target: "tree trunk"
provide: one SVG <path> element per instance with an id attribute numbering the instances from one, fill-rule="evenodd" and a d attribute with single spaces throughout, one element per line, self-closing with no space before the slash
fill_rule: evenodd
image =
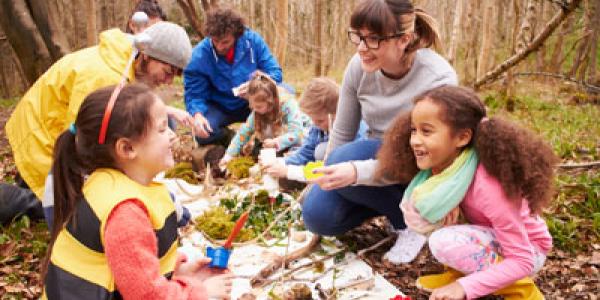
<path id="1" fill-rule="evenodd" d="M 53 61 L 55 61 L 70 52 L 66 39 L 57 23 L 57 12 L 52 5 L 45 1 L 27 0 L 34 21 L 48 50 Z"/>
<path id="2" fill-rule="evenodd" d="M 598 28 L 600 28 L 600 0 L 594 0 L 594 16 L 592 19 L 592 28 L 596 28 L 596 30 L 593 30 L 591 41 L 591 45 L 590 66 L 588 72 L 587 81 L 595 85 L 600 84 L 600 80 L 598 72 L 598 62 L 597 60 L 599 31 Z"/>
<path id="3" fill-rule="evenodd" d="M 199 21 L 197 10 L 193 0 L 177 0 L 177 1 L 190 25 L 198 35 L 201 40 L 204 36 L 204 32 L 200 20 Z M 205 4 L 203 0 L 203 2 L 203 7 Z M 205 5 L 209 6 L 208 4 Z"/>
<path id="4" fill-rule="evenodd" d="M 571 32 L 574 21 L 574 16 L 570 15 L 565 22 L 562 24 L 560 33 L 556 35 L 556 41 L 554 45 L 554 50 L 551 57 L 549 65 L 549 71 L 552 73 L 561 73 L 562 60 L 563 54 L 563 44 L 565 36 Z"/>
<path id="5" fill-rule="evenodd" d="M 87 21 L 87 44 L 88 46 L 92 46 L 97 44 L 96 39 L 97 34 L 96 13 L 96 1 L 94 0 L 87 0 L 87 7 L 86 11 Z"/>
<path id="6" fill-rule="evenodd" d="M 0 23 L 2 26 L 9 42 L 16 53 L 29 85 L 33 83 L 53 63 L 50 54 L 36 25 L 34 22 L 25 0 L 2 0 L 0 6 Z"/>
<path id="7" fill-rule="evenodd" d="M 505 104 L 505 108 L 509 111 L 513 111 L 515 102 L 514 91 L 514 82 L 513 69 L 508 70 L 502 86 L 501 94 L 503 94 Z M 519 33 L 521 14 L 520 0 L 513 0 L 512 4 L 514 19 L 512 30 L 511 40 L 510 47 L 510 53 L 512 57 L 516 52 L 516 46 L 517 40 Z"/>
<path id="8" fill-rule="evenodd" d="M 287 45 L 289 20 L 288 7 L 288 0 L 276 0 L 276 24 L 275 30 L 276 34 L 275 45 L 275 55 L 278 61 L 282 68 L 285 66 L 286 58 L 286 49 Z"/>
<path id="9" fill-rule="evenodd" d="M 492 31 L 493 15 L 494 3 L 490 0 L 486 0 L 482 2 L 484 3 L 483 30 L 482 43 L 480 51 L 478 60 L 477 73 L 477 79 L 482 78 L 489 67 L 490 57 L 492 55 L 491 51 L 492 45 L 493 29 Z"/>
<path id="10" fill-rule="evenodd" d="M 314 52 L 315 64 L 314 75 L 318 77 L 322 75 L 322 64 L 321 41 L 321 0 L 313 0 L 314 6 L 313 17 L 316 19 L 314 20 L 315 46 Z"/>
<path id="11" fill-rule="evenodd" d="M 592 0 L 585 0 L 585 12 L 584 25 L 582 29 L 582 40 L 578 47 L 576 56 L 570 71 L 569 70 L 568 76 L 577 78 L 579 80 L 584 80 L 589 61 L 590 53 L 592 46 L 591 44 L 594 33 L 598 28 L 594 31 L 593 22 L 594 17 Z"/>
<path id="12" fill-rule="evenodd" d="M 463 12 L 465 4 L 466 4 L 465 0 L 457 0 L 455 5 L 456 7 L 454 14 L 452 29 L 448 45 L 447 58 L 450 64 L 455 65 L 455 59 L 457 48 L 460 42 L 461 20 L 464 16 L 463 17 Z"/>

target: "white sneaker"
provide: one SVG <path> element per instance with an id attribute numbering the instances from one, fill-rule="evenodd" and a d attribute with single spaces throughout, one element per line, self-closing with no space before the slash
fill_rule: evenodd
<path id="1" fill-rule="evenodd" d="M 394 246 L 385 254 L 383 258 L 394 264 L 408 263 L 414 260 L 424 245 L 427 240 L 427 237 L 414 231 L 407 228 L 408 229 L 398 230 L 398 237 L 396 241 Z"/>

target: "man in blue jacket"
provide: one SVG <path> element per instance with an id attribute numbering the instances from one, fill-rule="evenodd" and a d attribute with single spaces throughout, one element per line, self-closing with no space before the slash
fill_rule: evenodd
<path id="1" fill-rule="evenodd" d="M 258 33 L 245 27 L 243 18 L 234 10 L 227 8 L 221 8 L 208 12 L 205 27 L 207 35 L 193 50 L 191 61 L 184 71 L 185 104 L 188 111 L 195 119 L 194 131 L 199 144 L 208 144 L 216 142 L 223 137 L 225 127 L 232 123 L 245 121 L 250 112 L 248 102 L 245 98 L 245 84 L 256 70 L 260 70 L 266 73 L 279 84 L 282 80 L 282 70 L 263 39 Z"/>

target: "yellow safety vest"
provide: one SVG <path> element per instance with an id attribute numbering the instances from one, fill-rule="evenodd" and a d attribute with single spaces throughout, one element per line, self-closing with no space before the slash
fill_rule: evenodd
<path id="1" fill-rule="evenodd" d="M 84 198 L 76 205 L 75 221 L 71 220 L 59 234 L 53 246 L 51 257 L 46 278 L 43 299 L 120 299 L 120 295 L 116 289 L 113 275 L 108 265 L 104 250 L 104 231 L 107 219 L 113 208 L 123 201 L 131 199 L 137 199 L 145 205 L 157 238 L 160 263 L 160 273 L 168 277 L 172 274 L 175 265 L 178 240 L 177 231 L 177 220 L 174 204 L 166 187 L 159 183 L 153 183 L 148 186 L 141 185 L 117 170 L 109 169 L 98 169 L 91 174 L 84 184 L 83 191 Z"/>

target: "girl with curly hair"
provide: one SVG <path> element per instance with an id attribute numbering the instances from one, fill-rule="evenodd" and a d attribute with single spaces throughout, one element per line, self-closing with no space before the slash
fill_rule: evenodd
<path id="1" fill-rule="evenodd" d="M 231 141 L 225 155 L 219 164 L 224 165 L 235 156 L 253 154 L 256 147 L 261 145 L 265 148 L 274 148 L 279 152 L 300 144 L 305 126 L 311 123 L 308 117 L 299 110 L 298 105 L 294 98 L 283 89 L 278 87 L 275 81 L 270 78 L 267 74 L 257 71 L 248 85 L 249 106 L 253 110 L 246 121 L 240 128 Z"/>
<path id="2" fill-rule="evenodd" d="M 400 115 L 386 134 L 378 156 L 380 163 L 377 174 L 409 183 L 400 206 L 407 226 L 417 232 L 429 233 L 429 248 L 437 260 L 450 268 L 445 274 L 419 277 L 417 285 L 433 291 L 430 299 L 472 299 L 489 294 L 499 294 L 511 299 L 543 299 L 542 295 L 529 276 L 540 270 L 552 245 L 552 239 L 545 223 L 538 215 L 552 197 L 553 164 L 557 160 L 550 147 L 536 135 L 513 123 L 497 117 L 487 119 L 484 105 L 472 90 L 460 87 L 443 86 L 429 91 L 416 98 L 412 112 Z M 455 225 L 459 209 L 468 224 Z"/>

